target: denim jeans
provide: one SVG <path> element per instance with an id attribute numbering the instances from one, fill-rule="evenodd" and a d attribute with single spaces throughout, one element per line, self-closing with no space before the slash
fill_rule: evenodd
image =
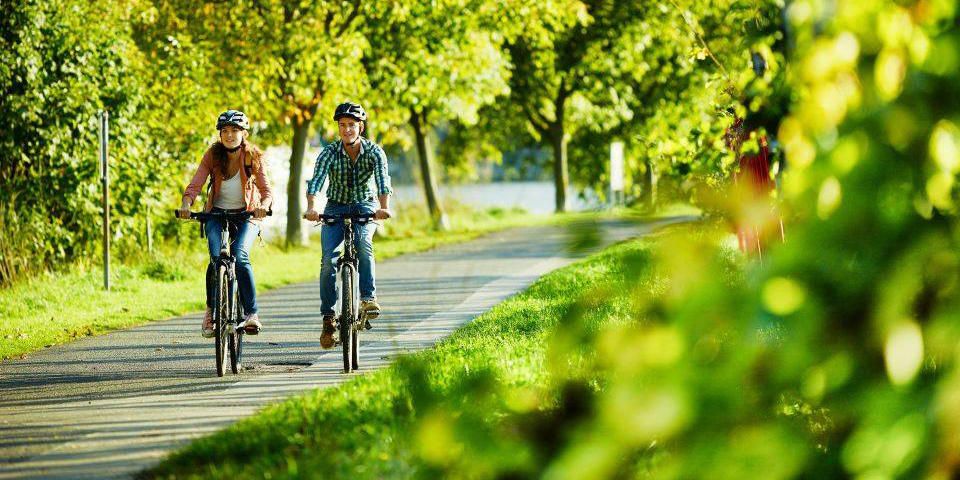
<path id="1" fill-rule="evenodd" d="M 339 249 L 344 241 L 343 225 L 339 223 L 331 226 L 324 224 L 321 228 L 321 237 L 322 255 L 320 277 L 321 301 L 321 315 L 333 315 L 335 306 L 339 298 L 337 280 L 337 264 L 340 254 Z M 369 223 L 363 225 L 353 224 L 354 243 L 359 265 L 359 288 L 361 301 L 375 299 L 375 270 L 372 239 L 376 229 L 376 225 Z M 379 205 L 371 199 L 365 202 L 345 204 L 329 200 L 323 212 L 327 215 L 348 214 L 373 214 Z"/>
<path id="2" fill-rule="evenodd" d="M 241 303 L 245 314 L 258 313 L 258 308 L 253 270 L 249 260 L 249 251 L 260 230 L 259 225 L 249 220 L 238 224 L 234 223 L 236 231 L 231 228 L 231 241 L 230 250 L 235 259 L 235 268 Z M 219 257 L 222 239 L 222 220 L 210 220 L 205 223 L 205 230 L 211 262 L 208 266 L 207 273 L 207 306 L 212 308 L 215 294 L 215 274 L 213 262 Z"/>

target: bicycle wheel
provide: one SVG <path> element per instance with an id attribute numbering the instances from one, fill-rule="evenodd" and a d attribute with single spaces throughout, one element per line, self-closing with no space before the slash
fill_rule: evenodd
<path id="1" fill-rule="evenodd" d="M 237 374 L 242 369 L 241 360 L 243 334 L 243 330 L 235 327 L 229 335 L 228 343 L 230 355 L 230 363 L 232 373 Z M 233 295 L 231 295 L 232 303 L 230 311 L 234 313 L 232 316 L 234 320 L 234 326 L 238 325 L 242 320 L 241 309 L 240 305 L 238 288 L 235 282 L 233 282 Z"/>
<path id="2" fill-rule="evenodd" d="M 214 321 L 215 335 L 215 345 L 216 365 L 217 375 L 223 377 L 225 370 L 227 343 L 227 332 L 226 325 L 231 313 L 229 309 L 229 298 L 228 283 L 226 267 L 222 266 L 218 267 L 217 283 L 217 287 L 215 295 Z"/>
<path id="3" fill-rule="evenodd" d="M 354 274 L 353 266 L 346 262 L 341 268 L 341 302 L 340 325 L 340 337 L 343 353 L 343 359 L 344 373 L 349 373 L 352 368 L 353 355 L 352 353 L 354 345 L 353 339 L 354 327 L 354 303 L 357 303 L 352 289 Z"/>
<path id="4" fill-rule="evenodd" d="M 352 340 L 351 357 L 352 369 L 356 371 L 359 367 L 359 337 L 364 325 L 365 320 L 360 318 L 359 305 L 359 292 L 358 275 L 352 275 L 352 298 L 354 307 L 352 311 L 354 320 L 353 324 L 351 342 Z"/>

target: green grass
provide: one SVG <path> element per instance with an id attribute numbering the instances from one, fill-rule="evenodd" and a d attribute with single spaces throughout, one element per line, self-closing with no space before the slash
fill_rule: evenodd
<path id="1" fill-rule="evenodd" d="M 472 456 L 468 477 L 489 477 L 484 464 L 503 472 L 503 465 L 514 465 L 519 479 L 530 473 L 530 459 L 537 454 L 527 443 L 489 440 L 516 437 L 509 429 L 537 428 L 558 423 L 544 420 L 537 413 L 549 404 L 548 373 L 558 361 L 563 369 L 574 368 L 583 354 L 575 348 L 558 352 L 549 348 L 596 332 L 596 327 L 628 316 L 616 302 L 587 305 L 582 303 L 589 293 L 608 292 L 624 281 L 645 283 L 651 275 L 649 241 L 640 240 L 614 246 L 586 260 L 548 274 L 525 291 L 490 310 L 431 349 L 401 359 L 388 368 L 353 379 L 337 387 L 312 392 L 263 409 L 258 414 L 213 435 L 199 439 L 142 475 L 147 478 L 434 478 L 442 475 L 443 468 L 465 456 Z M 529 420 L 503 426 L 497 419 L 518 415 Z M 570 314 L 583 317 L 577 329 L 567 327 Z M 497 435 L 483 436 L 494 429 Z"/>
<path id="2" fill-rule="evenodd" d="M 80 338 L 203 309 L 202 277 L 206 260 L 204 242 L 197 238 L 197 228 L 192 224 L 181 227 L 190 230 L 192 237 L 188 245 L 160 247 L 161 253 L 135 264 L 115 264 L 111 266 L 111 292 L 103 291 L 103 269 L 78 262 L 70 271 L 47 274 L 20 282 L 0 291 L 0 318 L 4 327 L 0 337 L 0 358 L 22 357 L 34 351 Z M 404 216 L 388 223 L 387 235 L 375 239 L 375 254 L 380 260 L 411 252 L 422 251 L 444 244 L 457 243 L 497 230 L 523 225 L 570 221 L 581 216 L 533 216 L 518 210 L 500 210 L 475 211 L 460 207 L 451 208 L 451 229 L 447 232 L 435 232 L 429 226 L 424 208 L 408 207 L 404 209 Z M 315 279 L 319 270 L 319 242 L 315 235 L 307 247 L 286 249 L 273 245 L 256 246 L 250 254 L 255 270 L 258 290 L 262 292 L 282 285 Z"/>

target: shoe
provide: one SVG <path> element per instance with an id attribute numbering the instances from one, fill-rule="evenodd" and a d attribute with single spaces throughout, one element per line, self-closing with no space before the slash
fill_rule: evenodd
<path id="1" fill-rule="evenodd" d="M 213 313 L 211 308 L 207 308 L 205 314 L 204 320 L 203 320 L 201 332 L 203 338 L 213 338 L 215 334 L 213 319 Z"/>
<path id="2" fill-rule="evenodd" d="M 257 313 L 244 315 L 244 319 L 236 328 L 242 328 L 245 334 L 252 335 L 256 335 L 261 331 L 262 326 Z"/>
<path id="3" fill-rule="evenodd" d="M 361 300 L 360 310 L 362 314 L 365 314 L 368 319 L 376 318 L 381 314 L 381 309 L 379 305 L 374 298 L 369 300 Z"/>
<path id="4" fill-rule="evenodd" d="M 323 328 L 320 340 L 321 347 L 324 349 L 331 349 L 334 345 L 334 340 L 333 336 L 336 330 L 336 327 L 334 323 L 334 315 L 323 315 Z"/>

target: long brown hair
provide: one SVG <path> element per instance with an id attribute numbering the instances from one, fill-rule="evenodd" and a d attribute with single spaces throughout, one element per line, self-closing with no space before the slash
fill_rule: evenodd
<path id="1" fill-rule="evenodd" d="M 222 180 L 226 180 L 229 163 L 227 148 L 222 142 L 218 140 L 211 145 L 209 150 L 215 162 Z M 252 169 L 247 176 L 251 176 L 262 169 L 262 150 L 256 145 L 249 141 L 249 139 L 244 139 L 241 147 L 245 152 L 245 156 L 251 160 Z M 241 164 L 241 168 L 246 167 Z"/>

